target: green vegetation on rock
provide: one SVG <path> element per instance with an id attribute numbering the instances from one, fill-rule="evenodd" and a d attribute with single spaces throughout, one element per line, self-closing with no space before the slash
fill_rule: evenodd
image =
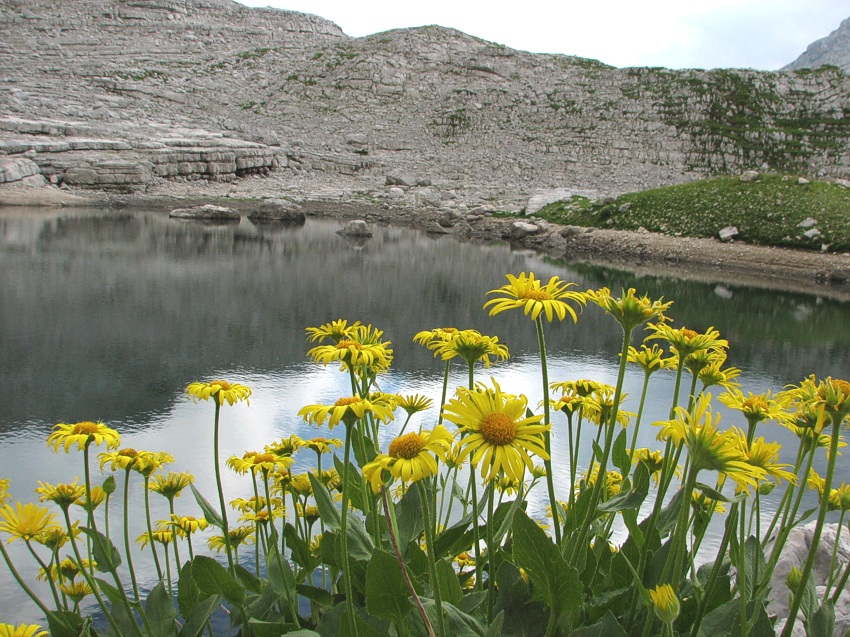
<path id="1" fill-rule="evenodd" d="M 737 177 L 722 177 L 627 194 L 613 200 L 609 199 L 595 202 L 576 196 L 567 201 L 550 204 L 539 211 L 537 216 L 558 224 L 626 230 L 644 229 L 669 235 L 699 237 L 718 237 L 719 231 L 730 226 L 738 229 L 735 239 L 749 243 L 831 251 L 850 251 L 850 190 L 837 184 L 817 181 L 802 184 L 797 177 L 762 174 L 754 182 L 743 182 Z"/>

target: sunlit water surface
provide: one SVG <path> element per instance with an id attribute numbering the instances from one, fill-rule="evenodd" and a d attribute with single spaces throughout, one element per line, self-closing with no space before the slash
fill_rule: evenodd
<path id="1" fill-rule="evenodd" d="M 607 286 L 616 292 L 628 287 L 676 302 L 669 313 L 677 324 L 700 330 L 715 325 L 730 342 L 729 364 L 741 367 L 744 391 L 778 390 L 810 373 L 850 378 L 850 309 L 846 304 L 816 297 L 681 281 L 671 277 L 636 277 L 620 271 L 556 263 L 506 245 L 479 246 L 405 229 L 378 227 L 369 241 L 353 241 L 337 234 L 339 223 L 311 220 L 303 227 L 257 228 L 244 219 L 237 225 L 213 226 L 169 220 L 163 213 L 0 209 L 0 371 L 3 387 L 0 414 L 0 477 L 11 477 L 11 495 L 15 500 L 34 501 L 37 482 L 67 482 L 82 474 L 82 454 L 48 451 L 44 440 L 55 423 L 99 419 L 121 431 L 123 447 L 171 452 L 176 461 L 165 469 L 192 472 L 200 491 L 215 501 L 211 402 L 192 403 L 183 391 L 188 382 L 221 377 L 252 387 L 252 401 L 222 410 L 221 458 L 257 449 L 285 435 L 322 436 L 295 415 L 304 404 L 331 402 L 350 393 L 349 379 L 335 368 L 308 363 L 304 328 L 339 318 L 375 324 L 392 343 L 396 354 L 392 370 L 379 380 L 382 391 L 427 394 L 439 402 L 443 364 L 411 339 L 417 331 L 452 325 L 498 336 L 510 346 L 511 360 L 476 372 L 479 380 L 495 378 L 506 391 L 526 394 L 534 407 L 542 398 L 537 340 L 533 322 L 517 311 L 489 317 L 482 308 L 487 292 L 505 283 L 505 274 L 533 271 L 542 279 L 556 274 L 583 289 Z M 595 308 L 586 309 L 575 326 L 570 321 L 546 326 L 551 381 L 589 378 L 614 384 L 621 333 L 619 326 Z M 666 418 L 672 401 L 673 374 L 654 374 L 638 446 L 658 446 L 652 421 Z M 0 622 L 43 621 L 36 607 L 0 567 Z M 569 486 L 565 418 L 555 414 L 553 436 L 556 490 L 564 500 Z M 21 542 L 7 545 L 18 567 L 44 599 L 50 598 Z M 145 532 L 140 483 L 131 484 L 131 538 Z M 784 443 L 784 459 L 792 463 L 796 441 L 782 428 L 766 424 L 758 434 Z M 224 470 L 227 499 L 252 496 L 247 480 Z M 636 410 L 644 374 L 630 369 L 626 377 L 627 409 Z M 545 516 L 545 488 L 530 493 L 530 514 Z M 189 493 L 176 500 L 178 514 L 200 514 Z M 153 493 L 153 519 L 168 517 L 166 500 Z M 449 387 L 467 383 L 465 367 L 454 364 Z M 433 426 L 434 411 L 415 416 L 413 425 Z M 384 450 L 401 423 L 383 428 L 381 443 Z M 725 411 L 722 424 L 744 426 L 743 418 Z M 114 499 L 110 517 L 114 529 L 120 524 L 120 503 Z M 140 573 L 147 587 L 155 581 L 151 565 Z M 850 472 L 842 461 L 837 480 L 850 480 Z M 581 458 L 591 458 L 589 434 Z M 719 541 L 716 531 L 706 543 L 709 549 Z M 148 561 L 136 548 L 135 564 Z M 304 457 L 297 469 L 306 469 L 312 459 Z"/>

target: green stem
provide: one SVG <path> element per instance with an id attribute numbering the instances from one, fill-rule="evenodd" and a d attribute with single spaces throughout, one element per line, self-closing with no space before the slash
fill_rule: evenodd
<path id="1" fill-rule="evenodd" d="M 149 497 L 149 476 L 144 474 L 144 499 L 147 529 L 148 531 L 149 543 L 153 556 L 159 580 L 163 581 L 163 572 L 158 557 L 158 553 L 155 546 L 154 537 L 152 531 L 152 527 L 150 514 Z"/>
<path id="2" fill-rule="evenodd" d="M 45 616 L 49 615 L 51 611 L 47 607 L 38 597 L 20 576 L 2 542 L 0 542 L 0 551 L 9 570 L 19 586 L 39 608 Z"/>
<path id="3" fill-rule="evenodd" d="M 436 570 L 436 564 L 434 552 L 434 537 L 433 530 L 430 523 L 428 522 L 431 518 L 429 510 L 428 495 L 425 489 L 419 488 L 420 501 L 424 520 L 426 521 L 425 528 L 428 568 L 433 592 L 437 617 L 438 630 L 440 637 L 446 636 L 442 608 L 442 602 L 439 581 Z"/>
<path id="4" fill-rule="evenodd" d="M 348 512 L 349 466 L 351 449 L 353 424 L 345 423 L 346 429 L 346 434 L 344 446 L 344 463 L 342 480 L 343 488 L 341 508 L 341 514 L 340 537 L 344 558 L 346 562 L 343 569 L 343 578 L 347 613 L 349 618 L 349 633 L 355 637 L 359 637 L 356 613 L 354 605 L 350 566 L 350 558 L 348 550 L 347 525 Z"/>
<path id="5" fill-rule="evenodd" d="M 438 424 L 442 424 L 443 420 L 443 409 L 445 405 L 447 396 L 447 391 L 451 359 L 448 359 L 445 364 L 445 368 L 443 378 L 441 401 L 439 412 Z"/>
<path id="6" fill-rule="evenodd" d="M 223 537 L 226 550 L 230 574 L 235 576 L 235 571 L 234 560 L 230 540 L 225 501 L 221 477 L 219 457 L 219 440 L 220 418 L 220 395 L 214 396 L 215 404 L 214 431 L 214 467 L 220 507 L 223 525 Z"/>
<path id="7" fill-rule="evenodd" d="M 540 355 L 543 390 L 544 424 L 547 428 L 544 432 L 544 449 L 547 456 L 544 460 L 544 466 L 546 471 L 547 487 L 553 518 L 554 534 L 556 546 L 561 547 L 561 521 L 558 512 L 551 458 L 550 405 L 548 370 L 545 341 L 542 318 L 539 314 L 535 321 Z"/>
<path id="8" fill-rule="evenodd" d="M 126 468 L 125 473 L 123 508 L 123 516 L 124 518 L 123 531 L 125 550 L 125 554 L 130 575 L 135 600 L 138 604 L 140 600 L 138 585 L 134 569 L 131 552 L 131 547 L 129 535 L 129 517 L 128 513 L 129 503 L 129 493 L 128 495 L 130 473 L 132 469 L 132 464 Z"/>
<path id="9" fill-rule="evenodd" d="M 493 620 L 493 609 L 495 601 L 495 583 L 497 569 L 496 562 L 496 548 L 493 529 L 494 525 L 493 511 L 494 507 L 495 480 L 490 483 L 488 499 L 487 522 L 487 547 L 488 569 L 487 610 L 487 622 L 489 626 Z"/>

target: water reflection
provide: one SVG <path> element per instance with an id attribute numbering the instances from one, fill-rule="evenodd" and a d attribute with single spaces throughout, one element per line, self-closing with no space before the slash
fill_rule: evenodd
<path id="1" fill-rule="evenodd" d="M 745 391 L 776 390 L 811 373 L 850 378 L 849 309 L 845 303 L 799 295 L 686 282 L 664 277 L 641 277 L 597 267 L 561 264 L 500 245 L 482 247 L 404 229 L 374 227 L 374 238 L 355 246 L 336 233 L 341 224 L 310 220 L 303 226 L 207 225 L 171 220 L 159 213 L 22 210 L 0 210 L 0 365 L 4 398 L 0 412 L 0 476 L 12 477 L 12 497 L 30 502 L 36 481 L 64 482 L 81 473 L 79 456 L 48 453 L 43 440 L 55 422 L 100 418 L 120 429 L 125 446 L 174 452 L 174 470 L 194 472 L 200 485 L 212 484 L 210 405 L 189 403 L 181 391 L 189 381 L 219 376 L 241 381 L 256 391 L 250 407 L 228 408 L 221 441 L 224 455 L 256 449 L 285 434 L 314 435 L 295 415 L 303 404 L 332 400 L 348 391 L 343 374 L 306 363 L 304 328 L 342 317 L 372 323 L 384 330 L 396 350 L 393 371 L 382 380 L 383 390 L 427 393 L 437 400 L 442 364 L 410 340 L 417 331 L 440 326 L 472 327 L 500 337 L 511 349 L 512 359 L 489 370 L 508 391 L 527 393 L 533 406 L 541 397 L 534 325 L 518 312 L 489 318 L 482 309 L 487 291 L 502 286 L 507 272 L 534 271 L 543 279 L 555 274 L 577 283 L 579 289 L 606 285 L 616 291 L 628 287 L 676 301 L 670 315 L 698 331 L 713 324 L 732 344 L 728 363 L 742 368 Z M 587 308 L 576 326 L 568 323 L 547 326 L 551 381 L 584 378 L 613 382 L 621 334 L 618 326 L 595 308 Z M 0 568 L 0 616 L 39 620 L 37 613 Z M 658 398 L 647 407 L 645 422 L 666 417 L 671 401 L 672 377 L 657 373 L 650 389 Z M 554 458 L 566 456 L 567 442 L 557 420 L 553 440 Z M 226 488 L 231 498 L 247 491 L 243 478 L 228 474 Z M 626 390 L 637 400 L 643 373 L 629 372 Z M 790 438 L 775 427 L 762 433 L 789 445 L 786 461 L 793 461 Z M 567 489 L 568 468 L 560 465 L 555 479 L 560 493 Z M 639 444 L 653 446 L 655 431 L 645 425 Z M 455 385 L 467 381 L 459 365 L 451 378 Z M 155 501 L 154 517 L 165 517 L 165 503 Z M 533 500 L 530 510 L 541 515 L 546 502 Z M 744 424 L 728 413 L 726 424 Z M 384 429 L 384 445 L 396 430 Z M 135 522 L 133 538 L 145 530 Z M 195 508 L 185 495 L 180 506 Z M 850 479 L 850 471 L 842 470 L 839 480 Z"/>

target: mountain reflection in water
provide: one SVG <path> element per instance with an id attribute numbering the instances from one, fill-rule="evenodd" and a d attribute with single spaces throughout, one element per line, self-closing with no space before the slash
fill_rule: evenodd
<path id="1" fill-rule="evenodd" d="M 229 408 L 223 416 L 222 455 L 241 454 L 288 434 L 316 435 L 295 416 L 304 404 L 331 401 L 350 392 L 345 374 L 308 363 L 304 328 L 341 318 L 375 324 L 394 345 L 394 369 L 381 381 L 382 390 L 427 393 L 438 400 L 443 364 L 411 339 L 420 330 L 453 325 L 497 336 L 510 347 L 511 360 L 475 372 L 482 381 L 494 376 L 506 391 L 527 394 L 533 407 L 541 398 L 535 325 L 519 311 L 488 317 L 482 307 L 488 291 L 505 284 L 505 274 L 534 271 L 542 280 L 556 274 L 581 289 L 609 286 L 616 295 L 624 287 L 675 302 L 669 313 L 677 324 L 701 330 L 713 325 L 730 341 L 729 364 L 742 368 L 743 391 L 778 390 L 810 373 L 850 378 L 850 308 L 845 303 L 793 294 L 680 281 L 670 277 L 641 277 L 603 268 L 555 263 L 505 245 L 480 246 L 404 229 L 375 226 L 372 240 L 354 243 L 337 234 L 338 222 L 310 220 L 302 227 L 257 227 L 248 222 L 216 226 L 167 219 L 165 213 L 0 209 L 0 365 L 3 393 L 0 415 L 0 477 L 11 477 L 13 498 L 33 502 L 36 481 L 65 482 L 81 473 L 79 453 L 53 455 L 43 442 L 54 423 L 99 419 L 121 431 L 123 446 L 173 452 L 176 462 L 165 469 L 192 471 L 201 490 L 211 496 L 211 404 L 192 404 L 182 391 L 188 382 L 221 376 L 253 387 L 252 405 Z M 591 306 L 573 323 L 546 325 L 551 381 L 588 378 L 614 383 L 621 332 L 618 324 Z M 655 446 L 653 420 L 666 418 L 671 404 L 672 374 L 654 375 L 639 445 Z M 37 611 L 0 566 L 0 616 L 20 621 L 40 621 Z M 566 490 L 566 432 L 555 414 L 552 446 L 559 492 Z M 626 390 L 632 398 L 625 408 L 635 411 L 644 374 L 630 369 Z M 769 424 L 759 433 L 788 445 L 786 461 L 793 461 L 792 440 L 785 431 Z M 227 476 L 228 498 L 246 494 L 243 478 Z M 23 572 L 34 572 L 23 548 L 17 542 L 10 547 Z M 532 513 L 542 516 L 546 507 L 543 493 L 529 504 Z M 455 364 L 451 385 L 465 384 L 466 370 Z M 742 419 L 724 411 L 723 426 L 743 425 Z M 165 504 L 155 502 L 154 518 L 166 516 Z M 425 412 L 419 421 L 430 428 L 434 413 Z M 850 471 L 840 465 L 838 480 L 850 480 Z M 397 429 L 388 426 L 382 442 L 384 447 Z M 195 510 L 190 494 L 177 504 Z M 133 538 L 144 531 L 133 526 Z"/>

